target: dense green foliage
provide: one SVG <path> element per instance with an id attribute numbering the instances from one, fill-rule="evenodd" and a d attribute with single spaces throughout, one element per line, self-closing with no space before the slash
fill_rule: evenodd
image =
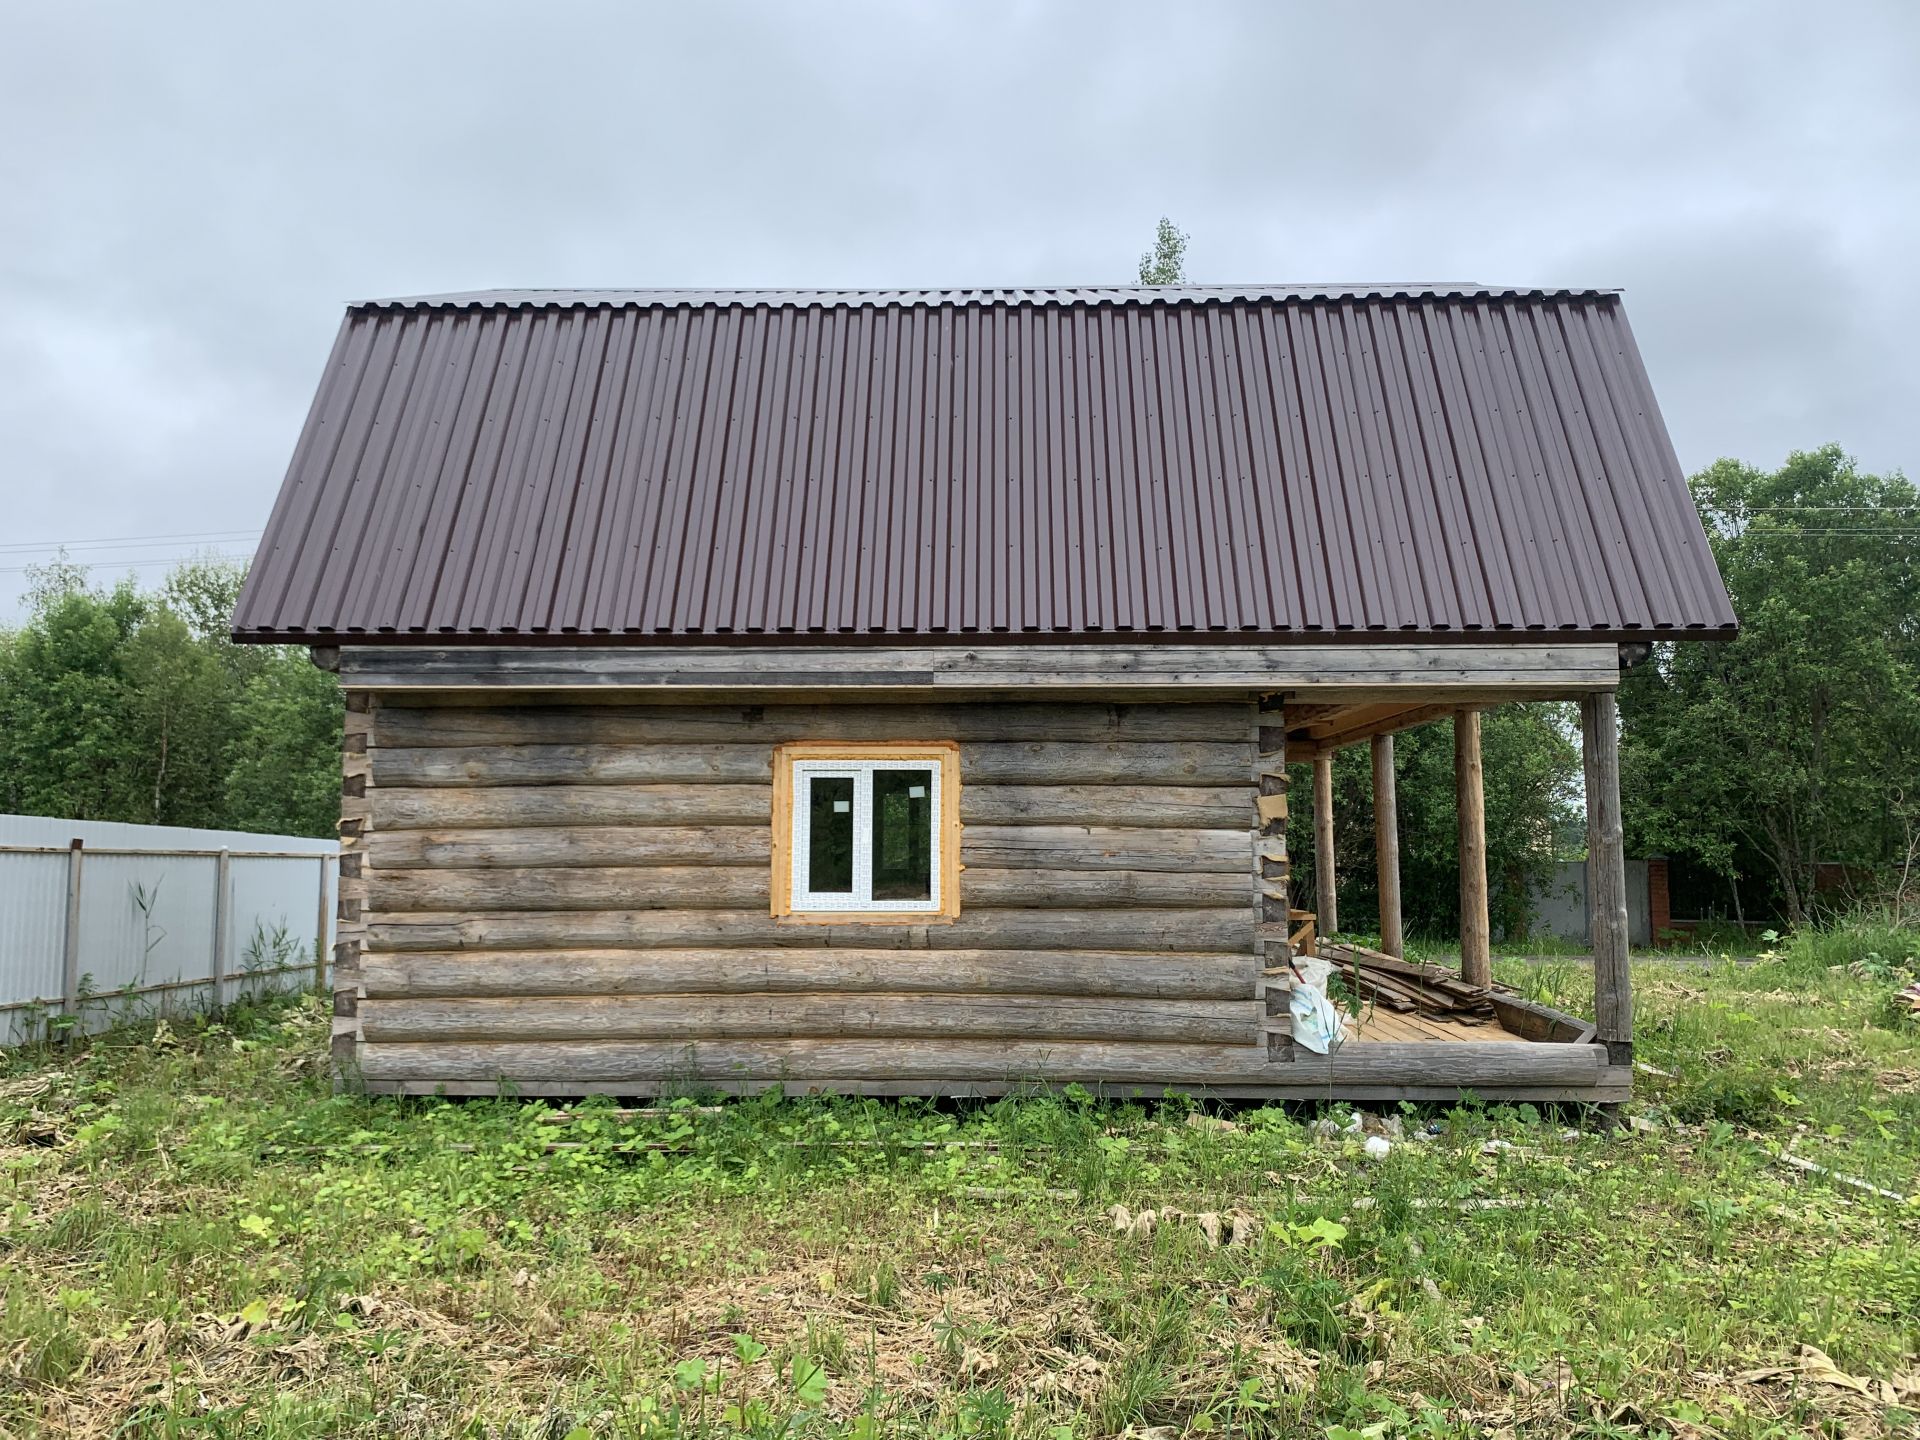
<path id="1" fill-rule="evenodd" d="M 1891 1003 L 1911 969 L 1916 936 L 1882 927 L 1795 946 L 1760 964 L 1640 965 L 1640 1129 L 1571 1131 L 1530 1109 L 1407 1113 L 1385 1159 L 1364 1159 L 1359 1138 L 1278 1108 L 1105 1105 L 1075 1092 L 952 1109 L 911 1102 L 768 1099 L 703 1108 L 690 1097 L 643 1114 L 535 1103 L 371 1100 L 330 1090 L 324 1006 L 235 1008 L 218 1023 L 135 1024 L 71 1053 L 21 1052 L 0 1063 L 0 1434 L 71 1436 L 699 1437 L 703 1440 L 1089 1440 L 1125 1434 L 1321 1440 L 1639 1435 L 1736 1439 L 1910 1433 L 1919 1401 L 1920 1208 L 1896 1198 L 1920 1187 L 1920 1026 Z M 1590 997 L 1584 967 L 1506 965 L 1504 977 L 1573 1010 Z"/>
<path id="2" fill-rule="evenodd" d="M 1139 258 L 1138 280 L 1141 285 L 1150 286 L 1178 285 L 1185 283 L 1184 260 L 1190 237 L 1175 226 L 1170 219 L 1163 217 L 1158 222 L 1154 245 Z"/>
<path id="3" fill-rule="evenodd" d="M 1652 662 L 1630 671 L 1623 689 L 1623 795 L 1631 848 L 1692 856 L 1721 874 L 1762 874 L 1774 885 L 1785 917 L 1798 924 L 1814 909 L 1815 866 L 1834 863 L 1894 884 L 1893 869 L 1911 854 L 1920 817 L 1920 491 L 1903 477 L 1862 474 L 1836 447 L 1795 455 L 1776 473 L 1723 460 L 1693 478 L 1692 487 L 1743 629 L 1732 643 L 1660 646 Z"/>
<path id="4" fill-rule="evenodd" d="M 1490 914 L 1496 935 L 1520 939 L 1527 930 L 1530 897 L 1546 883 L 1569 835 L 1582 825 L 1577 716 L 1572 705 L 1543 703 L 1502 707 L 1483 713 L 1482 729 Z M 1409 932 L 1437 935 L 1458 934 L 1459 905 L 1453 736 L 1449 722 L 1403 732 L 1395 738 L 1396 788 L 1400 832 L 1403 916 Z M 1348 934 L 1378 930 L 1370 749 L 1364 743 L 1339 752 L 1334 763 L 1335 836 L 1341 929 Z M 1311 909 L 1315 890 L 1310 766 L 1290 766 L 1289 850 L 1294 859 L 1296 903 Z"/>
<path id="5" fill-rule="evenodd" d="M 226 626 L 242 573 L 236 566 L 200 563 L 176 570 L 157 594 L 143 594 L 128 580 L 108 589 L 91 586 L 80 568 L 60 564 L 37 574 L 24 626 L 0 633 L 0 811 L 330 837 L 337 819 L 341 698 L 334 678 L 312 668 L 304 650 L 233 646 Z"/>

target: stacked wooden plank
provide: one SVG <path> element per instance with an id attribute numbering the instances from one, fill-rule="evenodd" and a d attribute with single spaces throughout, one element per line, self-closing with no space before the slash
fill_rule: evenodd
<path id="1" fill-rule="evenodd" d="M 1319 949 L 1321 957 L 1334 963 L 1348 985 L 1379 1006 L 1396 1012 L 1477 1023 L 1494 1021 L 1495 1014 L 1490 987 L 1467 983 L 1458 973 L 1441 967 L 1399 959 L 1365 947 L 1348 944 L 1322 943 Z"/>

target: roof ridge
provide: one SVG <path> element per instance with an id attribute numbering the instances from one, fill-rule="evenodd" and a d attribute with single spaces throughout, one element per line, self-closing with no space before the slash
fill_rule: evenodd
<path id="1" fill-rule="evenodd" d="M 791 307 L 818 305 L 1005 305 L 1052 306 L 1387 299 L 1570 299 L 1618 296 L 1618 288 L 1584 287 L 1501 286 L 1469 281 L 1398 281 L 1394 282 L 1246 283 L 1139 285 L 890 287 L 570 287 L 502 288 L 357 300 L 349 303 L 349 311 L 394 310 L 720 307 L 731 305 Z"/>

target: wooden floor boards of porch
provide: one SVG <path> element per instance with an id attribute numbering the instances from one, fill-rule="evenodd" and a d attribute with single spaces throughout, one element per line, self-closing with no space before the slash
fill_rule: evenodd
<path id="1" fill-rule="evenodd" d="M 1358 1017 L 1343 1017 L 1349 1043 L 1376 1042 L 1468 1042 L 1479 1043 L 1496 1042 L 1529 1043 L 1527 1037 L 1508 1032 L 1496 1019 L 1475 1023 L 1462 1020 L 1392 1012 L 1375 1006 Z"/>

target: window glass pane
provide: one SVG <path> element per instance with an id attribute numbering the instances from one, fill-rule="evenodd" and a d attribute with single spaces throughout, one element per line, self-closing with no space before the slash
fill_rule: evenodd
<path id="1" fill-rule="evenodd" d="M 872 898 L 876 900 L 925 900 L 931 898 L 932 771 L 917 769 L 877 769 L 872 776 Z"/>
<path id="2" fill-rule="evenodd" d="M 840 776 L 815 776 L 809 780 L 809 843 L 807 888 L 814 893 L 851 893 L 853 889 L 854 778 Z"/>

